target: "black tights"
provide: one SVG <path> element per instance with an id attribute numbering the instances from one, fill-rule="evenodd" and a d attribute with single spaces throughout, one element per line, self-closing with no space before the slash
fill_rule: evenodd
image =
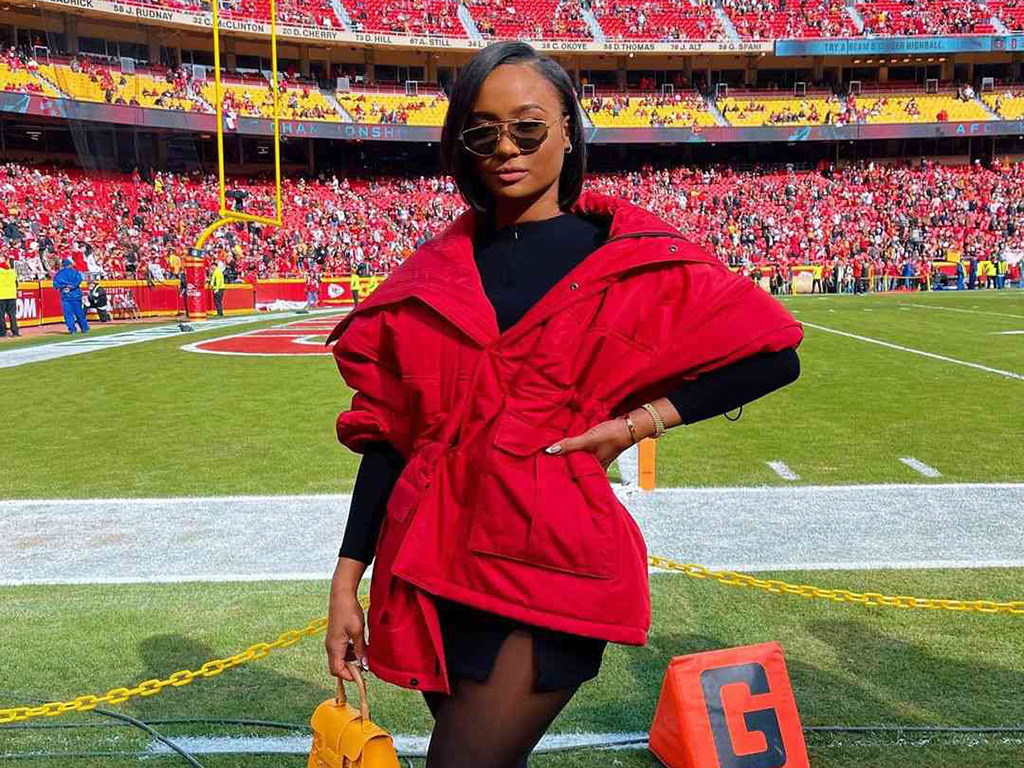
<path id="1" fill-rule="evenodd" d="M 532 635 L 526 630 L 514 629 L 502 644 L 493 669 L 484 683 L 462 679 L 452 682 L 451 696 L 433 692 L 425 692 L 424 696 L 436 722 L 430 738 L 426 768 L 526 768 L 529 754 L 555 718 L 576 692 L 578 686 L 547 692 L 532 692 L 535 670 Z"/>

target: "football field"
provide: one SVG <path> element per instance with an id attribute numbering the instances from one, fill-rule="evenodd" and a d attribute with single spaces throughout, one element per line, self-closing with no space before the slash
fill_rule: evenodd
<path id="1" fill-rule="evenodd" d="M 331 325 L 330 315 L 271 317 L 179 335 L 155 324 L 151 338 L 113 344 L 122 329 L 103 329 L 93 349 L 3 368 L 4 355 L 65 343 L 28 339 L 0 346 L 4 423 L 15 425 L 0 482 L 0 709 L 104 692 L 220 659 L 321 617 L 359 458 L 337 443 L 333 421 L 352 396 L 317 343 Z M 1024 290 L 784 298 L 805 329 L 799 381 L 746 407 L 736 423 L 720 418 L 672 430 L 658 442 L 656 493 L 619 493 L 644 530 L 651 553 L 796 583 L 882 594 L 1024 601 Z M 772 640 L 782 643 L 814 766 L 1021 766 L 1024 759 L 1024 615 L 894 609 L 777 595 L 659 572 L 652 574 L 653 629 L 646 647 L 609 646 L 600 678 L 585 685 L 555 723 L 544 747 L 642 738 L 650 726 L 666 664 L 675 655 Z M 332 690 L 319 634 L 212 678 L 110 708 L 157 725 L 208 766 L 304 766 L 309 735 L 298 729 L 210 721 L 256 720 L 301 726 Z M 167 766 L 185 763 L 149 736 L 93 713 L 71 714 L 0 727 L 0 759 L 28 765 Z M 399 748 L 422 752 L 430 718 L 418 694 L 371 681 L 373 718 L 399 737 Z M 612 751 L 586 749 L 534 757 L 533 766 L 655 766 L 642 747 Z M 962 731 L 892 730 L 937 727 L 1006 729 Z"/>

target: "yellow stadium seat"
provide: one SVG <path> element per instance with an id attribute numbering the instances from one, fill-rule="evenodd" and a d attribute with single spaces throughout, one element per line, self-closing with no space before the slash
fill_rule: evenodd
<path id="1" fill-rule="evenodd" d="M 35 77 L 28 70 L 18 69 L 11 69 L 6 63 L 0 62 L 0 91 L 11 89 L 18 91 L 32 92 L 40 92 L 47 96 L 56 97 L 60 95 L 50 84 Z"/>
<path id="2" fill-rule="evenodd" d="M 307 96 L 299 88 L 288 88 L 279 100 L 281 119 L 290 119 L 317 120 L 331 122 L 341 122 L 341 117 L 316 87 L 311 87 Z M 271 85 L 246 85 L 222 82 L 221 88 L 225 97 L 230 92 L 242 107 L 238 112 L 239 116 L 272 118 L 274 103 Z M 204 99 L 216 109 L 216 84 L 211 80 L 203 85 L 201 92 Z M 313 116 L 302 110 L 312 110 L 319 107 L 322 113 L 320 117 Z M 295 98 L 295 106 L 291 106 L 293 94 Z M 250 101 L 245 101 L 247 95 Z"/>
<path id="3" fill-rule="evenodd" d="M 982 98 L 986 105 L 995 111 L 1004 119 L 1013 120 L 1024 117 L 1024 91 L 1006 91 L 999 93 L 993 93 L 985 94 Z"/>
<path id="4" fill-rule="evenodd" d="M 857 97 L 856 102 L 858 110 L 864 109 L 868 110 L 867 122 L 871 124 L 898 123 L 927 123 L 936 122 L 939 112 L 946 111 L 948 121 L 984 121 L 996 119 L 975 101 L 964 102 L 949 94 L 902 94 L 896 95 Z"/>
<path id="5" fill-rule="evenodd" d="M 723 97 L 717 101 L 717 106 L 730 125 L 743 127 L 773 125 L 822 125 L 829 114 L 834 118 L 837 112 L 838 103 L 836 99 L 818 95 L 802 97 Z"/>
<path id="6" fill-rule="evenodd" d="M 613 97 L 603 97 L 600 110 L 594 110 L 592 98 L 584 98 L 581 102 L 581 106 L 587 113 L 594 125 L 598 127 L 652 127 L 652 117 L 658 117 L 657 125 L 668 127 L 708 127 L 716 125 L 715 117 L 706 109 L 700 96 L 695 94 L 681 94 L 680 103 L 663 106 L 654 105 L 650 97 L 629 96 L 627 108 L 620 111 L 618 115 L 613 114 Z"/>
<path id="7" fill-rule="evenodd" d="M 352 117 L 354 121 L 364 123 L 380 123 L 386 111 L 407 109 L 407 125 L 417 125 L 438 126 L 443 125 L 448 103 L 442 93 L 436 97 L 432 95 L 407 96 L 403 95 L 355 92 L 336 92 L 335 97 Z M 361 109 L 362 117 L 356 115 Z"/>

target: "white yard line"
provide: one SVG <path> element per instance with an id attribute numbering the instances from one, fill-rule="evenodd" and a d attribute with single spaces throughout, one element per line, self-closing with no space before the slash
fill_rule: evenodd
<path id="1" fill-rule="evenodd" d="M 901 303 L 900 306 L 945 311 L 974 314 L 1019 319 L 1024 319 L 1024 315 L 985 311 L 980 310 L 968 309 L 911 303 Z"/>
<path id="2" fill-rule="evenodd" d="M 719 569 L 746 571 L 827 569 L 1024 567 L 1024 543 L 1014 511 L 1024 509 L 1024 483 L 921 483 L 855 486 L 786 486 L 742 488 L 663 488 L 648 492 L 616 486 L 614 490 L 638 523 L 651 554 Z M 352 499 L 348 494 L 141 499 L 28 500 L 0 501 L 0 585 L 238 581 L 330 579 Z"/>
<path id="3" fill-rule="evenodd" d="M 934 478 L 941 477 L 941 473 L 936 469 L 913 457 L 900 457 L 899 461 L 918 472 L 925 477 Z"/>
<path id="4" fill-rule="evenodd" d="M 1006 378 L 1024 381 L 1024 375 L 1018 373 L 995 368 L 925 351 L 899 345 L 889 342 L 843 331 L 828 327 L 802 321 L 802 326 L 809 327 L 842 336 L 900 351 L 918 355 L 999 375 Z"/>
<path id="5" fill-rule="evenodd" d="M 776 460 L 764 462 L 781 478 L 788 481 L 796 481 L 800 480 L 800 476 L 791 469 L 784 462 Z"/>

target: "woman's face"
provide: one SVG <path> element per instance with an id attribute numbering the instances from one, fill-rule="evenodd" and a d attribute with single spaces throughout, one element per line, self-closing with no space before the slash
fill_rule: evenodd
<path id="1" fill-rule="evenodd" d="M 484 185 L 496 200 L 532 200 L 548 194 L 557 202 L 559 181 L 566 149 L 571 145 L 569 118 L 564 116 L 562 104 L 556 88 L 529 64 L 504 64 L 495 68 L 481 86 L 465 128 L 485 123 L 518 118 L 540 119 L 549 124 L 547 137 L 537 150 L 523 154 L 505 131 L 502 134 L 495 153 L 488 157 L 472 156 L 476 170 Z M 513 170 L 522 172 L 501 176 L 496 172 Z"/>

